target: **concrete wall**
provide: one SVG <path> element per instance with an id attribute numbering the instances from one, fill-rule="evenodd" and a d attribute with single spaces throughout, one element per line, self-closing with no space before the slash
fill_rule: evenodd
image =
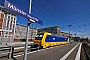
<path id="1" fill-rule="evenodd" d="M 0 38 L 0 43 L 3 42 L 1 43 L 9 42 L 13 42 L 14 40 L 14 38 Z"/>

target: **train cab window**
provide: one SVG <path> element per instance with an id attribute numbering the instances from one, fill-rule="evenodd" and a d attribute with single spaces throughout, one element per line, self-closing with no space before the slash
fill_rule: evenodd
<path id="1" fill-rule="evenodd" d="M 36 35 L 36 37 L 39 37 L 39 35 Z"/>
<path id="2" fill-rule="evenodd" d="M 36 35 L 36 37 L 43 37 L 43 35 Z"/>
<path id="3" fill-rule="evenodd" d="M 46 39 L 47 38 L 48 38 L 52 35 L 47 35 Z"/>
<path id="4" fill-rule="evenodd" d="M 42 40 L 43 34 L 37 34 L 35 38 L 35 40 Z"/>
<path id="5" fill-rule="evenodd" d="M 39 35 L 39 37 L 43 37 L 43 35 Z"/>

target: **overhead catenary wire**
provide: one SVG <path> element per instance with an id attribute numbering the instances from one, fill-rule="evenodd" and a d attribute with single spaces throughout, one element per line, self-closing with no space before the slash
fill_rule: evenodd
<path id="1" fill-rule="evenodd" d="M 74 29 L 74 24 L 76 26 L 77 23 L 80 23 L 81 24 L 82 21 L 84 21 L 90 17 L 89 14 L 90 16 L 90 12 L 87 17 L 81 20 L 75 21 L 77 22 L 72 23 Z M 78 25 L 79 26 L 81 27 L 81 25 Z"/>
<path id="2" fill-rule="evenodd" d="M 34 7 L 32 7 L 43 15 L 47 17 L 47 18 L 51 18 L 49 17 L 43 13 L 39 11 L 39 10 Z M 25 1 L 23 0 L 23 2 L 27 4 L 28 6 L 29 4 Z"/>
<path id="3" fill-rule="evenodd" d="M 89 14 L 88 17 L 85 18 L 81 20 L 79 20 L 73 23 L 71 23 L 74 26 L 72 27 L 74 30 L 77 30 L 79 28 L 85 25 L 84 24 L 81 24 L 82 21 L 84 21 L 89 18 Z M 65 28 L 65 26 L 62 27 L 61 29 L 64 29 Z M 76 26 L 77 23 L 80 25 Z M 80 23 L 80 24 L 79 24 Z M 80 24 L 81 24 L 81 25 Z M 75 25 L 75 26 L 74 25 Z M 75 26 L 76 26 L 76 27 Z M 64 28 L 63 27 L 64 27 Z M 83 30 L 84 30 L 84 29 Z"/>
<path id="4" fill-rule="evenodd" d="M 39 6 L 34 2 L 33 1 L 34 5 L 35 5 L 44 11 L 48 14 L 50 15 L 52 14 L 50 14 L 42 8 Z M 52 9 L 42 0 L 41 0 L 48 8 L 54 12 L 53 9 Z M 77 24 L 75 23 L 80 22 L 86 19 L 85 17 L 85 19 L 77 21 L 78 22 L 71 23 L 73 24 Z M 25 3 L 29 5 L 25 0 L 23 0 Z M 41 13 L 38 9 L 37 11 L 39 11 Z M 87 19 L 89 17 L 88 15 Z M 35 9 L 34 6 L 33 8 Z M 42 14 L 44 15 L 43 12 Z M 90 14 L 89 13 L 89 15 L 90 15 Z M 55 17 L 54 16 L 54 18 L 55 18 Z"/>
<path id="5" fill-rule="evenodd" d="M 53 14 L 54 13 L 59 17 L 61 17 L 57 14 L 56 14 L 54 10 L 42 0 L 40 1 L 45 5 L 51 10 L 52 10 Z"/>
<path id="6" fill-rule="evenodd" d="M 82 25 L 81 22 L 84 20 L 89 21 L 85 19 L 88 19 L 90 17 L 88 16 L 89 17 L 85 18 L 82 20 L 76 21 L 78 22 L 72 23 L 74 25 L 75 24 L 76 27 L 76 24 L 77 23 L 79 22 L 81 25 L 78 25 L 77 27 L 80 27 L 86 25 L 84 24 Z M 87 23 L 86 24 L 87 26 Z M 73 26 L 73 28 L 74 28 L 74 27 Z"/>
<path id="7" fill-rule="evenodd" d="M 89 22 L 86 29 L 86 31 L 89 26 L 90 24 L 90 22 Z"/>
<path id="8" fill-rule="evenodd" d="M 84 33 L 83 35 L 85 38 L 86 34 L 87 27 L 89 27 L 90 20 L 89 22 L 88 20 L 86 24 L 84 24 L 85 29 L 84 27 Z"/>
<path id="9" fill-rule="evenodd" d="M 46 11 L 39 6 L 35 3 L 33 1 L 34 4 L 45 12 L 49 15 L 56 20 L 58 20 L 58 19 L 54 17 Z"/>
<path id="10" fill-rule="evenodd" d="M 57 18 L 54 17 L 42 8 L 34 2 L 32 3 L 44 11 L 49 15 L 50 15 L 55 19 Z M 42 0 L 41 0 L 48 8 L 54 12 L 53 9 L 52 9 Z M 88 17 L 82 20 L 77 21 L 77 22 L 72 23 L 72 25 L 77 23 L 78 22 L 80 22 L 88 18 L 89 16 Z M 24 0 L 22 0 L 27 4 L 29 4 Z M 36 9 L 38 11 L 41 13 L 40 11 Z M 34 6 L 33 8 L 35 9 Z M 42 14 L 44 15 L 43 12 Z"/>
<path id="11" fill-rule="evenodd" d="M 37 6 L 39 8 L 50 16 L 54 19 L 57 20 L 55 19 L 59 20 L 58 19 L 49 13 L 37 4 L 34 2 L 32 3 Z M 75 25 L 75 27 L 77 22 L 78 24 L 82 22 L 80 21 L 84 21 L 89 18 L 89 16 L 84 19 L 80 20 L 79 20 L 73 23 L 72 24 L 74 28 L 74 24 Z M 42 0 L 40 1 L 45 5 L 53 12 L 55 13 L 53 14 L 56 14 L 54 10 L 49 6 Z M 49 17 L 34 7 L 32 7 L 43 15 L 47 17 L 47 18 L 51 18 Z M 79 25 L 76 27 L 80 28 L 85 24 L 81 25 Z M 22 0 L 27 4 L 29 4 L 24 0 Z M 61 29 L 65 29 L 65 27 L 66 26 L 63 26 L 64 28 Z M 85 25 L 87 26 L 87 24 Z M 87 29 L 87 27 L 85 28 Z M 58 16 L 58 15 L 57 14 L 57 16 Z M 89 27 L 89 26 L 88 25 L 88 27 Z M 84 30 L 84 29 L 83 28 L 83 30 Z M 85 32 L 86 32 L 86 31 L 85 30 Z"/>
<path id="12" fill-rule="evenodd" d="M 43 0 L 41 0 L 48 8 L 54 12 Z M 88 18 L 90 17 L 88 15 L 88 17 L 84 19 L 82 20 L 80 20 L 72 24 L 76 24 L 76 23 L 87 19 Z M 85 36 L 86 29 L 86 25 L 85 24 L 84 36 Z M 80 27 L 79 25 L 78 27 Z M 63 29 L 62 27 L 61 29 Z M 89 25 L 88 24 L 88 26 L 89 26 Z"/>
<path id="13" fill-rule="evenodd" d="M 78 25 L 76 29 L 73 27 L 75 30 L 77 30 L 77 33 L 78 33 L 78 31 L 81 31 L 80 29 L 78 30 L 77 29 L 81 27 L 84 27 L 84 29 L 82 29 L 82 33 L 81 34 L 83 35 L 84 39 L 86 34 L 86 31 L 89 26 L 90 22 L 87 20 L 86 19 L 90 17 L 87 17 L 86 19 L 83 19 L 87 21 L 85 24 L 82 25 Z M 82 20 L 79 20 L 82 21 Z M 80 22 L 81 23 L 81 22 Z M 89 22 L 89 23 L 88 23 Z M 76 31 L 75 32 L 76 32 Z M 83 34 L 82 34 L 83 33 Z"/>
<path id="14" fill-rule="evenodd" d="M 56 19 L 59 23 L 59 20 L 55 17 L 42 8 L 34 2 L 31 2 L 43 11 L 53 18 L 53 20 L 55 20 L 56 22 Z M 26 3 L 28 3 L 24 0 L 22 0 Z"/>
<path id="15" fill-rule="evenodd" d="M 84 31 L 84 37 L 86 34 L 86 32 L 90 24 L 90 22 L 86 25 L 88 26 L 84 26 L 86 27 Z"/>
<path id="16" fill-rule="evenodd" d="M 86 32 L 88 28 L 90 25 L 90 18 L 88 22 L 86 25 L 87 26 L 83 25 L 85 26 L 84 34 L 83 36 L 87 35 L 86 34 Z M 89 19 L 90 17 L 90 13 L 88 17 Z M 90 35 L 87 34 L 88 38 Z"/>

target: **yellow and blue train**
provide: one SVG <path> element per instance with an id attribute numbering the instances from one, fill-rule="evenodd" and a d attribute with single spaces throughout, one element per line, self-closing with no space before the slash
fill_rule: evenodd
<path id="1" fill-rule="evenodd" d="M 52 35 L 51 33 L 45 32 L 43 33 L 37 34 L 34 41 L 34 44 L 38 44 L 40 47 L 45 48 L 47 47 L 52 46 L 63 44 L 68 44 L 68 38 L 57 36 Z"/>

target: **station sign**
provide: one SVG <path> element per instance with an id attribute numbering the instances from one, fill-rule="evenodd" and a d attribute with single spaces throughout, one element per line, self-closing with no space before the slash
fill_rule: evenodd
<path id="1" fill-rule="evenodd" d="M 15 13 L 24 17 L 28 19 L 32 19 L 33 20 L 37 23 L 43 25 L 43 21 L 32 15 L 27 13 L 13 4 L 6 0 L 5 0 L 4 7 L 5 8 Z"/>

